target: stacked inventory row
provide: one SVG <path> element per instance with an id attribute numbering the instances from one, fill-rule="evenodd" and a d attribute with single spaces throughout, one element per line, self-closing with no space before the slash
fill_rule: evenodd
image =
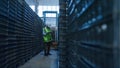
<path id="1" fill-rule="evenodd" d="M 95 0 L 67 0 L 67 7 L 68 21 L 67 25 L 66 25 L 68 29 L 67 30 L 67 35 L 66 35 L 68 40 L 67 41 L 67 53 L 67 68 L 114 68 L 114 54 L 116 54 L 112 52 L 114 52 L 114 29 L 113 12 L 113 5 L 114 1 L 112 0 L 106 1 L 108 0 L 99 0 L 101 1 Z"/>
<path id="2" fill-rule="evenodd" d="M 66 50 L 65 52 L 66 48 L 66 33 L 67 27 L 66 29 L 67 19 L 66 7 L 67 3 L 66 5 L 66 0 L 59 0 L 60 9 L 58 10 L 60 11 L 59 18 L 59 23 L 58 27 L 59 33 L 59 67 L 62 68 L 66 68 L 66 63 L 65 65 L 66 61 Z"/>
<path id="3" fill-rule="evenodd" d="M 34 13 L 24 1 L 21 3 L 20 3 L 16 0 L 1 0 L 0 3 L 0 68 L 16 68 L 21 65 L 23 64 L 31 58 L 41 51 L 42 47 L 42 22 L 40 18 Z"/>

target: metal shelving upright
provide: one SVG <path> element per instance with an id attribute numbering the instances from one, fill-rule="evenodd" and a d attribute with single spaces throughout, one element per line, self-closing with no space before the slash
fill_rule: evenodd
<path id="1" fill-rule="evenodd" d="M 60 10 L 60 15 L 64 14 L 62 13 L 65 12 L 66 12 L 67 18 L 66 20 L 60 20 L 59 27 L 62 28 L 64 26 L 60 26 L 61 24 L 61 21 L 66 21 L 65 29 L 66 27 L 65 37 L 62 39 L 67 41 L 63 44 L 60 42 L 62 45 L 60 46 L 65 46 L 65 50 L 64 48 L 61 52 L 65 52 L 65 56 L 67 61 L 64 64 L 64 62 L 60 65 L 65 65 L 66 67 L 67 68 L 119 68 L 119 60 L 120 58 L 118 56 L 120 55 L 119 52 L 119 45 L 118 41 L 120 41 L 119 38 L 118 32 L 119 32 L 119 18 L 120 11 L 119 13 L 120 7 L 118 3 L 120 3 L 118 0 L 108 0 L 110 1 L 104 0 L 99 0 L 101 1 L 95 0 L 67 0 L 67 1 L 63 3 L 66 3 L 66 11 L 61 11 Z M 64 30 L 60 29 L 59 31 L 63 31 Z M 62 17 L 62 18 L 66 19 L 65 18 L 61 16 Z M 60 38 L 62 37 L 64 36 L 60 36 Z M 63 9 L 62 6 L 61 9 Z"/>
<path id="2" fill-rule="evenodd" d="M 59 29 L 58 33 L 59 39 L 58 37 L 59 45 L 58 47 L 59 51 L 59 67 L 62 68 L 66 68 L 66 65 L 65 65 L 67 58 L 66 60 L 66 55 L 67 51 L 65 51 L 66 49 L 66 34 L 67 26 L 66 28 L 67 20 L 67 16 L 66 7 L 67 5 L 66 0 L 59 0 L 60 9 L 58 10 L 60 11 L 59 16 L 59 22 L 58 20 L 59 25 L 58 26 L 58 31 Z"/>

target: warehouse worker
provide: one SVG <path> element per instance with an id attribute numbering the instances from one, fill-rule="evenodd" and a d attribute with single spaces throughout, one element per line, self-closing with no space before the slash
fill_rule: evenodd
<path id="1" fill-rule="evenodd" d="M 47 26 L 46 25 L 43 29 L 43 34 L 44 46 L 44 55 L 46 56 L 51 55 L 50 52 L 50 47 L 52 44 L 52 35 L 51 34 L 52 30 Z"/>

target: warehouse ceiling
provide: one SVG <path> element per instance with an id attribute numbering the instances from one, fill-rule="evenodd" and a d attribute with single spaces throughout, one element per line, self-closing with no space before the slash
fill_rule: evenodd
<path id="1" fill-rule="evenodd" d="M 39 17 L 41 17 L 42 19 L 43 15 L 43 11 L 57 11 L 59 14 L 59 0 L 25 0 L 27 3 L 32 9 L 34 11 L 37 13 Z M 53 14 L 49 13 L 51 14 L 46 14 L 47 20 L 46 18 L 46 23 L 52 26 L 56 26 L 56 21 L 57 23 L 56 18 L 56 14 Z M 38 10 L 37 12 L 36 12 L 35 8 L 36 5 Z M 49 17 L 49 18 L 48 19 L 48 17 Z M 43 20 L 44 20 L 44 19 L 43 18 Z"/>
<path id="2" fill-rule="evenodd" d="M 39 0 L 39 5 L 43 5 L 52 6 L 56 6 L 60 4 L 58 4 L 59 2 L 58 1 L 60 0 Z"/>
<path id="3" fill-rule="evenodd" d="M 37 1 L 33 0 L 24 0 L 28 3 L 27 4 L 31 5 L 35 5 L 35 2 Z"/>
<path id="4" fill-rule="evenodd" d="M 24 0 L 30 5 L 36 5 L 34 4 L 39 3 L 39 5 L 46 6 L 58 6 L 59 4 L 59 0 Z"/>
<path id="5" fill-rule="evenodd" d="M 43 13 L 42 15 L 43 11 L 57 11 L 59 14 L 59 0 L 25 0 L 29 6 L 34 10 L 32 11 L 35 11 L 40 17 L 43 17 Z M 48 17 L 55 17 L 57 15 L 53 15 L 53 14 Z M 38 11 L 36 12 L 35 7 L 35 6 L 39 6 L 37 7 Z"/>

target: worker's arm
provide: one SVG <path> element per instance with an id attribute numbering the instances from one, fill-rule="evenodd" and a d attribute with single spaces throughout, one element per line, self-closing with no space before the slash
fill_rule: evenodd
<path id="1" fill-rule="evenodd" d="M 43 35 L 46 35 L 46 33 L 43 28 Z"/>

